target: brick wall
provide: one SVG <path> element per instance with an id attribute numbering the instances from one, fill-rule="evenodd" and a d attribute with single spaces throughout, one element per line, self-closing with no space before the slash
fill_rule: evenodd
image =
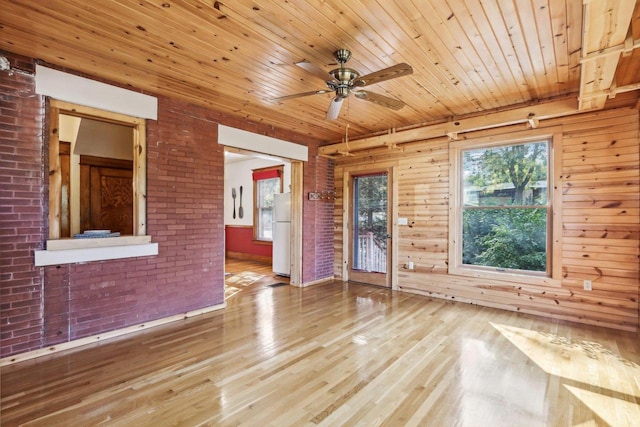
<path id="1" fill-rule="evenodd" d="M 43 158 L 42 143 L 43 139 L 44 107 L 43 99 L 34 94 L 33 61 L 13 55 L 9 57 L 12 71 L 0 71 L 0 337 L 2 344 L 2 355 L 32 350 L 41 346 L 43 322 L 42 313 L 43 272 L 33 266 L 33 249 L 41 249 L 44 224 L 43 207 Z M 28 116 L 29 120 L 23 120 L 22 116 Z"/>
<path id="2" fill-rule="evenodd" d="M 309 145 L 309 160 L 304 166 L 304 179 L 303 232 L 303 283 L 321 279 L 333 276 L 333 260 L 334 256 L 333 227 L 334 202 L 329 200 L 313 201 L 308 201 L 308 192 L 335 191 L 333 175 L 334 161 L 317 155 L 317 146 Z"/>
<path id="3" fill-rule="evenodd" d="M 334 240 L 333 242 L 334 224 L 333 218 L 334 212 L 334 201 L 326 201 L 316 202 L 315 222 L 316 248 L 315 262 L 316 268 L 315 275 L 315 279 L 333 277 Z M 334 176 L 334 160 L 323 157 L 318 157 L 315 168 L 318 191 L 335 191 Z"/>
<path id="4" fill-rule="evenodd" d="M 159 120 L 147 122 L 147 232 L 159 246 L 159 256 L 35 268 L 33 264 L 33 251 L 42 248 L 47 235 L 47 176 L 44 165 L 48 162 L 43 98 L 34 95 L 33 60 L 0 52 L 26 72 L 0 72 L 2 120 L 0 124 L 0 175 L 1 295 L 2 299 L 0 331 L 2 335 L 1 357 L 7 356 L 221 303 L 224 299 L 224 229 L 223 206 L 224 162 L 223 147 L 217 144 L 217 123 L 303 144 L 311 139 L 290 132 L 236 118 L 177 100 L 159 97 Z M 327 276 L 333 265 L 319 265 L 329 251 L 333 254 L 332 234 L 324 231 L 333 221 L 332 203 L 304 200 L 303 271 L 305 282 Z M 318 141 L 310 141 L 310 163 L 304 165 L 305 198 L 309 191 L 333 189 L 329 160 L 314 158 Z"/>
<path id="5" fill-rule="evenodd" d="M 224 240 L 223 211 L 216 208 L 222 206 L 224 158 L 222 147 L 217 144 L 217 124 L 206 117 L 206 110 L 198 110 L 198 116 L 192 113 L 188 104 L 160 97 L 158 121 L 147 122 L 147 232 L 159 246 L 159 256 L 45 267 L 45 289 L 67 289 L 68 295 L 60 294 L 44 300 L 47 344 L 88 336 L 224 302 L 223 266 Z M 67 308 L 68 326 L 59 310 Z M 53 296 L 53 290 L 46 293 Z"/>

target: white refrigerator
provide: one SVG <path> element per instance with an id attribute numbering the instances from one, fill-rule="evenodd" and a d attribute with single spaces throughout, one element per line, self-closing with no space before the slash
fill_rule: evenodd
<path id="1" fill-rule="evenodd" d="M 291 193 L 277 193 L 274 198 L 273 229 L 273 272 L 279 275 L 286 276 L 290 276 L 291 268 L 290 243 L 290 237 Z"/>

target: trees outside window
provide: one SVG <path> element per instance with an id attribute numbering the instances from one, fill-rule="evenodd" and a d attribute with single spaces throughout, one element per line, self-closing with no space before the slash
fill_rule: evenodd
<path id="1" fill-rule="evenodd" d="M 358 176 L 353 176 L 353 262 L 353 269 L 387 273 L 388 198 L 388 178 L 387 173 L 377 173 L 377 174 Z"/>
<path id="2" fill-rule="evenodd" d="M 551 215 L 549 191 L 549 162 L 550 142 L 546 140 L 509 145 L 475 148 L 461 151 L 461 213 L 458 217 L 462 242 L 462 265 L 492 268 L 496 270 L 516 270 L 549 274 L 549 227 Z"/>
<path id="3" fill-rule="evenodd" d="M 254 193 L 254 238 L 257 240 L 268 241 L 272 241 L 273 237 L 272 223 L 273 221 L 274 195 L 282 192 L 282 165 L 274 168 L 257 169 L 253 171 Z"/>

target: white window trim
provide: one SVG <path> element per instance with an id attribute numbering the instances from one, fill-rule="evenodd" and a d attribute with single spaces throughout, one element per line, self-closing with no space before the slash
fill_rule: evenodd
<path id="1" fill-rule="evenodd" d="M 150 236 L 122 236 L 122 237 L 88 239 L 64 239 L 47 241 L 47 250 L 35 251 L 35 266 L 58 265 L 127 258 L 143 256 L 158 255 L 158 244 L 150 242 Z"/>
<path id="2" fill-rule="evenodd" d="M 259 227 L 261 210 L 258 201 L 258 183 L 263 180 L 253 180 L 253 242 L 259 244 L 272 244 L 274 239 L 263 238 L 259 237 L 260 232 Z M 279 193 L 283 193 L 283 185 L 284 181 L 283 179 L 284 165 L 277 165 L 273 166 L 269 166 L 262 168 L 254 169 L 253 172 L 258 171 L 275 169 L 279 170 Z"/>
<path id="3" fill-rule="evenodd" d="M 500 281 L 515 282 L 524 284 L 560 287 L 562 279 L 561 250 L 562 226 L 562 204 L 561 181 L 562 164 L 561 160 L 562 146 L 562 137 L 560 127 L 525 131 L 514 134 L 505 134 L 494 136 L 452 141 L 449 148 L 450 168 L 449 172 L 450 182 L 449 207 L 449 264 L 448 271 L 450 275 L 462 276 Z M 550 177 L 548 177 L 549 199 L 551 203 L 551 220 L 550 235 L 551 264 L 549 277 L 536 274 L 521 274 L 510 271 L 503 272 L 489 271 L 485 268 L 478 268 L 462 264 L 461 224 L 459 220 L 461 209 L 461 191 L 462 181 L 460 175 L 461 166 L 460 155 L 462 150 L 531 142 L 544 139 L 551 140 L 551 148 L 549 154 Z"/>

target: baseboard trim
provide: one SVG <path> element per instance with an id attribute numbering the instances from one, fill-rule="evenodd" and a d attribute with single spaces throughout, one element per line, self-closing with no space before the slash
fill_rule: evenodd
<path id="1" fill-rule="evenodd" d="M 307 287 L 322 284 L 334 280 L 334 276 L 328 276 L 330 277 L 323 278 L 308 282 L 305 282 L 301 284 L 294 284 L 291 286 L 300 287 Z"/>
<path id="2" fill-rule="evenodd" d="M 255 261 L 267 264 L 272 264 L 272 257 L 254 254 L 227 251 L 225 254 L 226 258 Z"/>
<path id="3" fill-rule="evenodd" d="M 225 303 L 194 310 L 184 313 L 166 317 L 135 325 L 95 335 L 82 338 L 19 354 L 10 356 L 0 359 L 0 367 L 10 365 L 24 361 L 80 347 L 98 342 L 102 342 L 109 339 L 119 337 L 136 332 L 160 326 L 174 322 L 205 314 L 222 309 L 226 308 L 226 301 Z"/>

